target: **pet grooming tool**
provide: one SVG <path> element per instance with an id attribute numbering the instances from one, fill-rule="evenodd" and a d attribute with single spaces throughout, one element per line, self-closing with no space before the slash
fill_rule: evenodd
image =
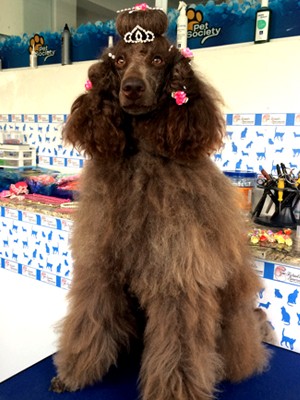
<path id="1" fill-rule="evenodd" d="M 263 170 L 261 172 L 264 178 L 259 178 L 257 182 L 257 187 L 263 189 L 264 189 L 263 194 L 256 206 L 252 214 L 255 223 L 267 226 L 296 228 L 297 222 L 295 216 L 294 211 L 300 200 L 300 191 L 298 187 L 299 176 L 297 181 L 291 172 L 288 171 L 285 165 L 282 163 L 276 165 L 277 175 L 277 179 Z M 273 215 L 269 216 L 261 216 L 261 213 L 265 205 L 266 201 L 270 201 L 268 211 L 270 210 L 270 206 L 274 204 L 275 208 Z"/>

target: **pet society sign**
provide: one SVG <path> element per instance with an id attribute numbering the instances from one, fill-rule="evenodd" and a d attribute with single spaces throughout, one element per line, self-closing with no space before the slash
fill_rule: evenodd
<path id="1" fill-rule="evenodd" d="M 188 29 L 187 37 L 188 39 L 188 47 L 192 49 L 248 42 L 254 42 L 255 13 L 261 6 L 261 0 L 257 0 L 243 1 L 233 0 L 229 2 L 216 2 L 212 0 L 208 0 L 205 4 L 192 4 L 187 7 Z M 269 7 L 272 11 L 272 21 L 270 29 L 270 38 L 272 39 L 300 35 L 300 2 L 293 0 L 269 0 Z"/>
<path id="2" fill-rule="evenodd" d="M 30 54 L 33 52 L 33 48 L 35 50 L 37 57 L 43 58 L 43 60 L 44 64 L 46 60 L 50 57 L 54 57 L 57 50 L 53 49 L 49 49 L 47 43 L 46 45 L 44 37 L 38 34 L 36 34 L 31 38 L 30 38 L 28 50 Z"/>
<path id="3" fill-rule="evenodd" d="M 219 35 L 222 28 L 218 26 L 211 26 L 208 21 L 205 21 L 202 12 L 193 8 L 189 8 L 187 11 L 188 25 L 187 39 L 198 39 L 200 45 L 203 45 L 206 41 Z"/>
<path id="4" fill-rule="evenodd" d="M 192 49 L 244 42 L 253 40 L 254 14 L 254 9 L 250 13 L 250 5 L 249 7 L 248 14 L 240 10 L 242 6 L 238 2 L 234 9 L 228 3 L 216 4 L 212 1 L 210 1 L 205 5 L 201 4 L 197 5 L 191 5 L 187 7 L 188 29 L 187 35 L 188 41 L 188 47 Z"/>

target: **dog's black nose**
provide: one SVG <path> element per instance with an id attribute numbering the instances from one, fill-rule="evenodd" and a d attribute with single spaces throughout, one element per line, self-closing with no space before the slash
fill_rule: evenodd
<path id="1" fill-rule="evenodd" d="M 121 89 L 127 98 L 129 98 L 133 100 L 140 98 L 145 90 L 145 84 L 142 79 L 136 78 L 127 78 L 122 82 Z"/>

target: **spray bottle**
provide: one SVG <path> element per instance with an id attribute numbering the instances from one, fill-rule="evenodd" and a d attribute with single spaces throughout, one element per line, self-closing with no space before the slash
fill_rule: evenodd
<path id="1" fill-rule="evenodd" d="M 61 43 L 62 61 L 62 65 L 66 65 L 71 64 L 71 36 L 70 31 L 67 24 L 65 24 L 64 29 L 62 34 Z"/>
<path id="2" fill-rule="evenodd" d="M 271 20 L 271 15 L 272 11 L 268 6 L 269 1 L 267 0 L 262 0 L 261 7 L 261 8 L 256 11 L 255 22 L 255 36 L 254 43 L 264 43 L 269 41 L 270 40 L 269 35 Z"/>
<path id="3" fill-rule="evenodd" d="M 179 49 L 183 49 L 187 47 L 187 29 L 188 21 L 186 13 L 186 3 L 182 1 L 179 1 L 179 7 L 178 5 L 179 14 L 177 22 L 177 48 Z"/>
<path id="4" fill-rule="evenodd" d="M 108 38 L 108 47 L 112 47 L 113 45 L 113 37 L 111 34 Z"/>
<path id="5" fill-rule="evenodd" d="M 29 59 L 29 63 L 31 68 L 37 68 L 37 56 L 34 45 L 33 43 L 32 48 Z"/>

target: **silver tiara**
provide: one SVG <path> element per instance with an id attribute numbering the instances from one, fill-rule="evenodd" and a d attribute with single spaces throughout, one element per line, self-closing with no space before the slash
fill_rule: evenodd
<path id="1" fill-rule="evenodd" d="M 155 10 L 159 10 L 163 11 L 163 8 L 157 7 L 150 7 L 145 3 L 139 3 L 141 4 L 137 4 L 133 7 L 131 8 L 125 8 L 117 11 L 117 13 L 119 13 L 127 11 L 130 13 L 137 11 Z"/>
<path id="2" fill-rule="evenodd" d="M 155 37 L 154 33 L 151 31 L 143 29 L 141 26 L 137 25 L 131 30 L 133 31 L 127 32 L 124 36 L 124 41 L 127 43 L 145 43 L 154 41 Z"/>

